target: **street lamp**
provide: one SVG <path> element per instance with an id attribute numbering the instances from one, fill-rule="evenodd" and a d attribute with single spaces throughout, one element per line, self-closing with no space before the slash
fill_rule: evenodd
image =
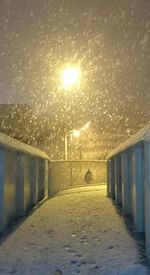
<path id="1" fill-rule="evenodd" d="M 75 137 L 80 137 L 80 130 L 71 130 L 73 131 L 69 131 L 68 133 L 65 133 L 65 160 L 69 159 L 68 158 L 68 136 L 72 137 L 71 138 L 71 145 L 72 143 L 72 139 L 73 135 Z"/>
<path id="2" fill-rule="evenodd" d="M 82 157 L 82 144 L 81 139 L 82 135 L 81 134 L 82 132 L 87 130 L 88 128 L 89 130 L 90 122 L 91 121 L 88 122 L 84 125 L 81 127 L 79 131 L 80 131 L 80 133 L 79 138 L 80 136 L 79 143 L 80 157 L 80 161 Z"/>
<path id="3" fill-rule="evenodd" d="M 80 68 L 76 66 L 68 66 L 61 72 L 60 79 L 62 88 L 66 91 L 67 90 L 71 90 L 71 88 L 72 88 L 79 85 L 80 83 Z M 65 160 L 67 160 L 68 156 L 67 148 L 68 146 L 68 136 L 67 129 L 65 129 Z M 65 100 L 65 105 L 67 102 L 67 100 Z"/>
<path id="4" fill-rule="evenodd" d="M 80 138 L 80 161 L 81 159 L 81 135 L 82 131 L 84 131 L 88 129 L 90 125 L 90 121 L 88 122 L 79 129 L 77 130 L 72 130 L 67 133 L 65 133 L 65 160 L 67 160 L 68 156 L 68 138 L 70 135 L 71 139 L 71 150 L 72 148 L 72 137 L 79 138 Z"/>
<path id="5" fill-rule="evenodd" d="M 73 86 L 77 86 L 80 82 L 80 68 L 78 67 L 69 67 L 71 66 L 67 67 L 61 72 L 61 76 L 60 78 L 62 86 L 65 90 L 67 90 L 73 87 Z"/>
<path id="6" fill-rule="evenodd" d="M 73 130 L 72 133 L 73 136 L 76 137 L 80 137 L 80 130 Z"/>

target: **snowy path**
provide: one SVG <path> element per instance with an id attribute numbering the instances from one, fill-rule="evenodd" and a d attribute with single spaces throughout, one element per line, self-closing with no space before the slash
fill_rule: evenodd
<path id="1" fill-rule="evenodd" d="M 51 199 L 46 202 L 33 213 L 18 227 L 16 231 L 12 232 L 0 246 L 0 274 L 11 274 L 57 275 L 61 274 L 68 275 L 74 275 L 78 274 L 85 275 L 125 274 L 129 275 L 136 274 L 136 275 L 149 274 L 146 268 L 140 262 L 140 256 L 138 251 L 136 242 L 129 235 L 121 217 L 116 212 L 115 208 L 106 196 L 106 191 L 105 186 L 101 187 L 84 187 L 85 192 L 81 192 L 84 188 L 73 189 L 74 193 L 59 196 Z"/>

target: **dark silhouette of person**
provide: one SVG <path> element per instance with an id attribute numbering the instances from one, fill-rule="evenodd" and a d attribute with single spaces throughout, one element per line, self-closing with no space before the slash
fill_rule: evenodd
<path id="1" fill-rule="evenodd" d="M 91 184 L 92 182 L 92 173 L 88 167 L 88 170 L 86 171 L 84 179 L 86 184 Z"/>

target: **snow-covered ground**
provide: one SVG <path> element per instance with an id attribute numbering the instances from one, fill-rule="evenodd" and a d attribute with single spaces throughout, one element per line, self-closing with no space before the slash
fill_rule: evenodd
<path id="1" fill-rule="evenodd" d="M 12 274 L 57 275 L 61 274 L 68 275 L 73 275 L 80 274 L 85 275 L 126 274 L 131 275 L 135 274 L 138 275 L 149 274 L 148 270 L 142 263 L 140 259 L 141 258 L 136 241 L 130 235 L 127 230 L 122 217 L 119 216 L 115 208 L 112 204 L 111 200 L 106 197 L 106 186 L 96 187 L 88 187 L 76 188 L 67 191 L 67 195 L 62 192 L 58 196 L 50 199 L 43 204 L 38 208 L 10 234 L 1 242 L 0 249 L 0 274 Z"/>

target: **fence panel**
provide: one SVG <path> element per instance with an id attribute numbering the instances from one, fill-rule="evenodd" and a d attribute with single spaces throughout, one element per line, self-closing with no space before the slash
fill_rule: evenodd
<path id="1" fill-rule="evenodd" d="M 58 191 L 77 186 L 80 186 L 85 184 L 84 179 L 85 174 L 88 169 L 88 167 L 91 171 L 93 180 L 92 179 L 92 184 L 101 184 L 106 183 L 106 177 L 107 179 L 106 172 L 106 166 L 107 164 L 105 160 L 101 161 L 51 161 L 50 166 L 50 183 L 49 190 L 50 194 L 53 194 Z"/>
<path id="2" fill-rule="evenodd" d="M 48 183 L 47 183 L 49 171 L 48 170 L 48 164 L 46 169 L 45 167 L 45 163 L 50 161 L 49 160 L 48 156 L 43 152 L 30 146 L 20 142 L 6 135 L 0 134 L 0 233 L 3 233 L 11 222 L 15 219 L 26 214 L 27 211 L 40 200 L 44 198 L 46 193 L 47 195 L 49 191 L 44 189 L 48 188 Z"/>

